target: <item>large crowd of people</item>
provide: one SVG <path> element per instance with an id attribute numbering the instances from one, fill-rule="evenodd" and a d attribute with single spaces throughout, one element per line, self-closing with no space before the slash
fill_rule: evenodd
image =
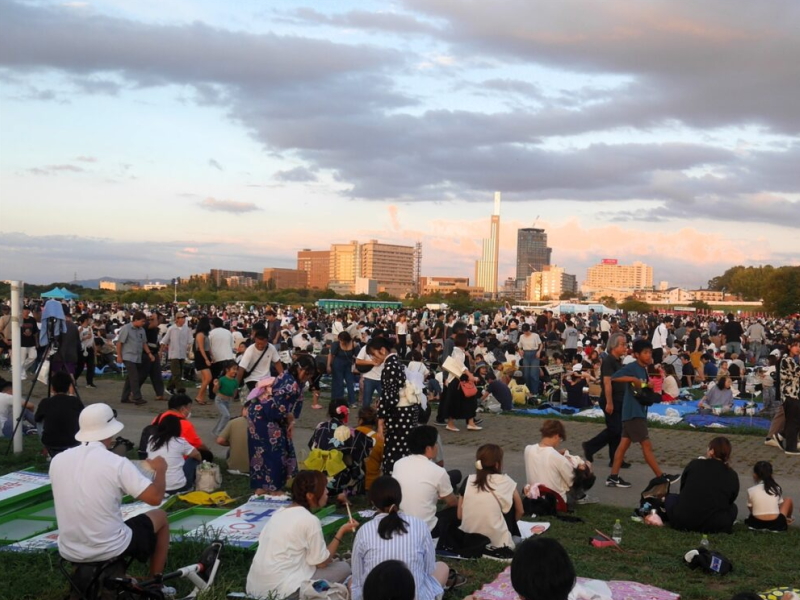
<path id="1" fill-rule="evenodd" d="M 732 412 L 734 396 L 761 397 L 760 412 L 773 423 L 764 443 L 800 457 L 800 318 L 739 320 L 733 315 L 613 315 L 596 313 L 562 314 L 504 306 L 490 313 L 411 309 L 349 309 L 329 314 L 317 309 L 244 306 L 129 306 L 88 302 L 52 303 L 26 305 L 22 325 L 27 346 L 21 360 L 27 378 L 49 357 L 51 395 L 32 412 L 28 428 L 39 433 L 50 457 L 55 503 L 61 529 L 58 548 L 66 559 L 84 563 L 125 554 L 150 561 L 153 573 L 164 567 L 166 519 L 160 510 L 124 523 L 117 513 L 123 492 L 157 506 L 165 494 L 192 488 L 198 463 L 213 456 L 188 419 L 193 404 L 215 403 L 220 416 L 213 430 L 217 443 L 230 447 L 229 471 L 248 474 L 255 494 L 290 495 L 292 505 L 275 514 L 264 529 L 246 584 L 249 595 L 292 597 L 306 579 L 348 580 L 354 598 L 368 598 L 372 573 L 388 578 L 404 576 L 381 566 L 399 561 L 408 569 L 418 598 L 433 598 L 460 582 L 460 575 L 435 561 L 436 551 L 465 551 L 478 542 L 482 556 L 503 561 L 520 560 L 518 520 L 534 506 L 568 510 L 595 500 L 587 494 L 597 479 L 595 455 L 608 447 L 607 487 L 631 487 L 621 475 L 630 446 L 637 443 L 656 480 L 681 487 L 663 498 L 662 517 L 676 529 L 705 532 L 730 532 L 737 515 L 738 477 L 730 468 L 731 444 L 724 436 L 713 439 L 704 457 L 690 461 L 682 473 L 663 473 L 646 426 L 649 404 L 676 401 L 681 387 L 703 387 L 700 411 Z M 566 426 L 556 418 L 542 421 L 540 439 L 524 450 L 526 481 L 520 485 L 503 473 L 504 451 L 497 443 L 477 447 L 474 474 L 445 470 L 441 442 L 447 436 L 483 430 L 482 410 L 511 411 L 515 405 L 540 406 L 547 403 L 581 409 L 596 403 L 604 413 L 605 429 L 581 445 L 582 457 L 559 446 L 567 440 Z M 121 425 L 107 404 L 82 405 L 72 392 L 79 385 L 94 386 L 96 373 L 121 372 L 126 379 L 120 401 L 137 407 L 147 403 L 142 385 L 150 379 L 155 402 L 165 401 L 165 410 L 153 421 L 142 447 L 155 479 L 144 478 L 121 457 L 98 451 L 111 444 Z M 753 467 L 754 486 L 748 490 L 749 527 L 784 531 L 792 519 L 792 500 L 783 497 L 768 461 L 760 460 Z M 349 520 L 326 545 L 319 522 L 310 512 L 327 504 L 329 494 L 339 503 L 362 493 L 374 505 L 378 515 L 356 532 L 351 563 L 335 559 L 339 543 L 358 526 Z M 327 415 L 307 443 L 313 454 L 299 465 L 294 446 L 294 425 L 303 408 L 306 389 L 312 393 L 312 408 L 327 408 Z M 4 436 L 14 427 L 9 401 L 1 400 Z M 321 378 L 330 374 L 329 406 L 320 403 Z M 0 321 L 1 343 L 10 341 L 10 321 Z M 92 545 L 91 534 L 103 531 L 104 543 Z M 94 508 L 89 524 L 84 513 L 89 502 Z"/>

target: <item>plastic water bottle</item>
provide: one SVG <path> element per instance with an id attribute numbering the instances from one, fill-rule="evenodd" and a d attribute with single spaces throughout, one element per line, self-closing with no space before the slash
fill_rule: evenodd
<path id="1" fill-rule="evenodd" d="M 619 545 L 622 541 L 622 526 L 619 519 L 617 519 L 613 527 L 612 532 L 612 538 L 615 543 Z"/>
<path id="2" fill-rule="evenodd" d="M 705 533 L 701 539 L 700 543 L 700 547 L 708 550 L 710 546 L 709 542 L 708 537 Z"/>

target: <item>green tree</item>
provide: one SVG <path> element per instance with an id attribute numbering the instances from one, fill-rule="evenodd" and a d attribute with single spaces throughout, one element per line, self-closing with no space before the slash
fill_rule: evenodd
<path id="1" fill-rule="evenodd" d="M 764 287 L 764 309 L 779 316 L 785 316 L 800 313 L 800 267 L 781 267 L 772 271 Z"/>
<path id="2" fill-rule="evenodd" d="M 596 300 L 607 307 L 612 308 L 617 308 L 617 303 L 616 299 L 610 296 L 602 296 Z"/>
<path id="3" fill-rule="evenodd" d="M 699 300 L 696 300 L 689 304 L 690 307 L 695 307 L 693 308 L 707 310 L 711 308 L 711 307 L 707 302 Z"/>
<path id="4" fill-rule="evenodd" d="M 629 297 L 624 301 L 616 307 L 626 312 L 631 312 L 644 313 L 649 312 L 653 309 L 648 303 Z"/>

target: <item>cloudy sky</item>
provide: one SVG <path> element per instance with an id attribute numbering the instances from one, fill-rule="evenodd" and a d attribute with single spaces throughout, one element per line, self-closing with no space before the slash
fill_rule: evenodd
<path id="1" fill-rule="evenodd" d="M 185 0 L 0 1 L 0 278 L 43 282 L 100 277 L 173 277 L 219 268 L 260 270 L 268 266 L 294 266 L 296 249 L 357 239 L 424 245 L 423 275 L 472 275 L 482 238 L 488 235 L 493 191 L 502 191 L 501 277 L 513 275 L 517 227 L 546 227 L 555 262 L 584 280 L 586 267 L 605 257 L 652 263 L 656 280 L 695 287 L 734 264 L 800 264 L 800 4 L 795 0 L 752 2 L 748 0 L 650 0 L 646 2 L 575 0 L 435 0 L 304 2 Z"/>

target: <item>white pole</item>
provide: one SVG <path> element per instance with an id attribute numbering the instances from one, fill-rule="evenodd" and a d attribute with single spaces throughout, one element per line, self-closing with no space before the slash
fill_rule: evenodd
<path id="1" fill-rule="evenodd" d="M 19 420 L 23 410 L 22 403 L 22 380 L 21 343 L 21 300 L 23 289 L 23 283 L 19 281 L 11 281 L 11 320 L 12 342 L 12 373 L 13 407 L 12 412 L 14 424 Z M 13 440 L 13 449 L 15 454 L 21 453 L 23 449 L 23 427 L 18 427 Z"/>

